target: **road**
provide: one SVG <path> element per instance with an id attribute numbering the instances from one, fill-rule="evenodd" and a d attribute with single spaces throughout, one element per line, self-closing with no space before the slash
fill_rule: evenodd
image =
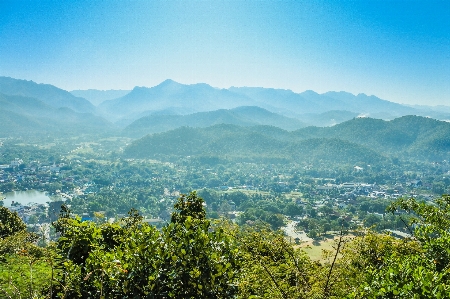
<path id="1" fill-rule="evenodd" d="M 297 223 L 297 221 L 290 221 L 286 226 L 281 229 L 286 233 L 286 235 L 290 237 L 294 240 L 295 238 L 299 238 L 301 242 L 303 242 L 312 241 L 313 239 L 308 237 L 304 231 L 299 232 L 296 231 L 295 227 Z"/>

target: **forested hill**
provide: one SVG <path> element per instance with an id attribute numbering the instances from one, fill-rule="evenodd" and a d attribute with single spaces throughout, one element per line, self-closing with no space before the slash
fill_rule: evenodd
<path id="1" fill-rule="evenodd" d="M 369 147 L 380 152 L 401 157 L 415 158 L 421 160 L 439 160 L 448 159 L 450 152 L 450 123 L 429 118 L 417 116 L 405 116 L 389 121 L 367 118 L 357 118 L 337 125 L 332 127 L 321 128 L 313 127 L 304 128 L 293 132 L 293 138 L 305 139 L 314 137 L 317 138 L 338 138 Z"/>
<path id="2" fill-rule="evenodd" d="M 124 156 L 132 158 L 149 158 L 161 156 L 175 156 L 218 157 L 224 159 L 273 159 L 281 161 L 318 161 L 360 163 L 372 163 L 381 161 L 386 158 L 394 157 L 404 159 L 410 158 L 430 161 L 448 159 L 450 152 L 450 123 L 414 116 L 407 116 L 390 121 L 386 121 L 367 118 L 357 118 L 332 127 L 322 128 L 310 127 L 291 132 L 275 128 L 269 130 L 265 127 L 258 126 L 252 127 L 242 127 L 231 125 L 218 125 L 205 128 L 193 128 L 185 127 L 162 133 L 149 135 L 134 142 L 125 149 Z"/>
<path id="3" fill-rule="evenodd" d="M 183 126 L 196 127 L 206 127 L 218 124 L 232 124 L 242 126 L 269 125 L 288 130 L 295 130 L 306 126 L 306 124 L 297 119 L 287 117 L 273 113 L 261 108 L 252 106 L 240 107 L 228 110 L 223 109 L 207 112 L 202 112 L 186 115 L 152 115 L 138 119 L 132 123 L 123 130 L 123 135 L 134 137 L 141 137 L 147 134 L 163 132 Z"/>
<path id="4" fill-rule="evenodd" d="M 337 139 L 314 139 L 302 140 L 282 139 L 272 135 L 264 133 L 266 128 L 256 127 L 247 128 L 231 125 L 218 125 L 205 128 L 194 128 L 184 127 L 167 132 L 147 136 L 136 141 L 126 148 L 124 155 L 130 158 L 151 158 L 163 156 L 187 156 L 205 159 L 209 158 L 250 161 L 257 161 L 289 162 L 300 161 L 304 162 L 323 161 L 342 163 L 375 163 L 384 159 L 381 155 L 368 148 L 350 142 Z"/>

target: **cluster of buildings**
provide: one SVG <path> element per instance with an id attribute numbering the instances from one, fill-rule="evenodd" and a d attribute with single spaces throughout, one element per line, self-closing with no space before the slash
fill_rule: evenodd
<path id="1" fill-rule="evenodd" d="M 22 159 L 16 158 L 9 163 L 11 164 L 0 165 L 0 199 L 5 199 L 5 193 L 18 189 L 23 190 L 48 190 L 51 183 L 71 182 L 73 184 L 76 180 L 72 177 L 62 175 L 61 167 L 65 164 L 43 164 L 37 161 L 33 161 L 25 166 Z M 91 185 L 82 180 L 75 182 L 81 186 L 73 189 L 64 191 L 60 189 L 52 190 L 52 200 L 47 203 L 33 203 L 33 197 L 30 198 L 31 203 L 21 203 L 12 201 L 8 208 L 12 211 L 17 212 L 24 222 L 28 224 L 34 224 L 45 221 L 54 221 L 58 217 L 61 204 L 66 200 L 71 199 L 75 196 L 82 195 Z M 54 185 L 59 187 L 63 184 L 58 184 Z"/>
<path id="2" fill-rule="evenodd" d="M 58 175 L 60 172 L 60 168 L 65 165 L 62 163 L 57 165 L 55 163 L 47 165 L 43 164 L 38 161 L 34 161 L 27 165 L 23 164 L 23 160 L 19 158 L 16 158 L 9 163 L 11 164 L 6 164 L 0 165 L 0 183 L 16 182 L 25 180 L 29 180 L 35 182 L 39 182 L 43 184 L 51 182 L 51 175 Z"/>

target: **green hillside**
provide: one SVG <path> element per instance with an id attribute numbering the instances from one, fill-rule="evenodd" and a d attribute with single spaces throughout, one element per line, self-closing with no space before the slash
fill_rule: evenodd
<path id="1" fill-rule="evenodd" d="M 131 158 L 150 158 L 162 156 L 182 156 L 199 157 L 204 156 L 249 161 L 262 160 L 271 161 L 298 162 L 307 161 L 311 162 L 324 161 L 331 163 L 337 162 L 356 163 L 360 162 L 373 163 L 384 159 L 381 155 L 370 149 L 350 142 L 337 139 L 316 139 L 300 140 L 293 138 L 289 140 L 277 138 L 270 136 L 272 131 L 268 130 L 269 134 L 263 133 L 268 127 L 251 127 L 247 128 L 231 125 L 218 125 L 205 128 L 194 128 L 184 127 L 164 133 L 149 135 L 134 142 L 126 148 L 124 155 Z M 284 130 L 284 135 L 290 134 Z"/>
<path id="2" fill-rule="evenodd" d="M 147 158 L 159 156 L 216 156 L 221 158 L 250 160 L 257 159 L 281 159 L 285 161 L 308 161 L 312 162 L 325 161 L 332 163 L 372 163 L 383 160 L 387 157 L 396 157 L 404 159 L 415 159 L 431 161 L 447 159 L 450 152 L 450 123 L 443 122 L 427 118 L 414 116 L 405 116 L 392 121 L 388 121 L 366 118 L 357 118 L 332 127 L 323 128 L 309 127 L 292 132 L 288 132 L 277 128 L 264 126 L 243 127 L 232 125 L 217 125 L 205 128 L 197 128 L 185 127 L 162 133 L 147 136 L 133 142 L 125 151 L 125 156 L 137 158 Z"/>
<path id="3" fill-rule="evenodd" d="M 298 120 L 273 113 L 258 107 L 240 107 L 228 110 L 223 109 L 209 112 L 202 112 L 186 115 L 152 115 L 140 118 L 129 125 L 123 130 L 123 135 L 134 137 L 141 137 L 147 134 L 157 133 L 166 131 L 184 126 L 195 127 L 201 128 L 219 124 L 231 124 L 241 126 L 245 126 L 266 125 L 278 127 L 287 130 L 295 130 L 303 127 L 306 125 Z"/>
<path id="4" fill-rule="evenodd" d="M 416 116 L 404 116 L 390 121 L 385 121 L 377 119 L 365 118 L 356 118 L 332 127 L 322 128 L 310 127 L 298 130 L 292 133 L 295 138 L 305 139 L 314 137 L 327 138 L 337 138 L 365 146 L 380 152 L 405 158 L 410 158 L 424 160 L 438 160 L 447 159 L 450 152 L 450 147 L 448 142 L 450 134 L 450 123 L 424 117 Z"/>

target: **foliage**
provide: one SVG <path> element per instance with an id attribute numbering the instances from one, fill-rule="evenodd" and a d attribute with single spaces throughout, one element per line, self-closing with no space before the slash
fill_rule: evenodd
<path id="1" fill-rule="evenodd" d="M 35 245 L 36 236 L 25 231 L 21 231 L 0 240 L 0 297 L 5 298 L 38 298 L 39 295 L 47 293 L 52 284 L 54 273 L 58 270 L 52 268 L 52 263 L 54 252 L 54 248 L 42 248 Z"/>
<path id="2" fill-rule="evenodd" d="M 172 213 L 171 222 L 174 223 L 178 223 L 183 224 L 188 218 L 195 219 L 201 221 L 205 221 L 206 213 L 203 206 L 203 202 L 204 202 L 202 198 L 197 197 L 196 192 L 192 192 L 188 195 L 181 195 L 178 200 L 174 207 L 177 211 Z"/>
<path id="3" fill-rule="evenodd" d="M 146 136 L 133 142 L 125 150 L 125 157 L 142 158 L 151 158 L 157 156 L 189 156 L 196 157 L 211 156 L 219 158 L 226 157 L 233 160 L 258 161 L 269 161 L 273 159 L 288 161 L 328 161 L 328 163 L 356 163 L 363 162 L 370 164 L 383 162 L 386 155 L 393 157 L 401 155 L 410 159 L 429 161 L 446 159 L 450 150 L 449 144 L 450 127 L 448 123 L 418 116 L 405 116 L 388 122 L 383 120 L 367 118 L 356 118 L 334 126 L 324 128 L 308 127 L 292 132 L 283 132 L 277 135 L 272 134 L 270 130 L 264 130 L 260 127 L 243 127 L 231 125 L 217 125 L 206 128 L 194 128 L 184 127 L 161 133 Z"/>
<path id="4" fill-rule="evenodd" d="M 445 195 L 435 201 L 433 205 L 423 202 L 418 202 L 414 199 L 400 199 L 388 209 L 392 212 L 405 212 L 414 215 L 410 224 L 414 224 L 414 239 L 397 240 L 388 236 L 381 237 L 369 234 L 353 244 L 351 252 L 346 255 L 351 257 L 352 272 L 359 273 L 359 283 L 354 283 L 352 292 L 348 298 L 447 298 L 450 288 L 450 231 L 450 196 Z"/>
<path id="5" fill-rule="evenodd" d="M 304 140 L 292 133 L 292 138 L 285 140 L 264 132 L 261 128 L 235 126 L 222 124 L 204 128 L 195 128 L 183 127 L 170 131 L 146 136 L 131 143 L 124 151 L 124 157 L 133 158 L 150 158 L 162 156 L 169 157 L 178 157 L 183 156 L 202 157 L 206 156 L 227 157 L 227 160 L 238 161 L 281 162 L 285 163 L 297 161 L 326 161 L 333 164 L 338 163 L 357 163 L 361 161 L 368 163 L 382 162 L 385 158 L 380 154 L 367 147 L 334 137 L 328 138 L 312 138 Z"/>
<path id="6" fill-rule="evenodd" d="M 180 197 L 175 207 L 177 211 L 172 214 L 172 221 L 160 231 L 142 222 L 138 214 L 131 212 L 129 217 L 123 220 L 124 225 L 114 224 L 97 225 L 91 222 L 81 222 L 80 218 L 61 217 L 58 224 L 62 233 L 58 243 L 62 255 L 69 260 L 63 263 L 68 276 L 61 284 L 71 281 L 66 294 L 73 298 L 81 297 L 102 298 L 106 296 L 110 298 L 231 298 L 237 293 L 236 280 L 240 272 L 240 262 L 237 249 L 232 241 L 220 227 L 211 225 L 205 217 L 205 212 L 202 205 L 203 200 L 194 193 Z"/>
<path id="7" fill-rule="evenodd" d="M 88 213 L 96 223 L 83 221 L 66 210 L 54 224 L 58 232 L 55 247 L 45 248 L 40 255 L 30 254 L 37 248 L 35 238 L 21 231 L 4 238 L 0 242 L 4 274 L 8 268 L 9 281 L 8 292 L 16 286 L 24 298 L 32 294 L 58 298 L 107 298 L 196 297 L 247 298 L 251 296 L 271 298 L 388 298 L 437 297 L 447 289 L 448 247 L 448 207 L 430 199 L 430 192 L 438 193 L 449 189 L 448 165 L 446 161 L 430 163 L 392 159 L 392 164 L 379 163 L 370 165 L 358 164 L 365 170 L 355 172 L 353 163 L 347 163 L 352 151 L 357 158 L 366 154 L 354 147 L 348 152 L 345 145 L 355 140 L 330 141 L 325 134 L 323 139 L 301 141 L 309 150 L 302 154 L 300 146 L 294 149 L 289 147 L 293 133 L 260 127 L 248 129 L 249 142 L 239 143 L 233 155 L 221 156 L 221 145 L 229 146 L 223 150 L 235 150 L 224 139 L 211 145 L 217 152 L 201 152 L 206 149 L 193 142 L 185 146 L 197 147 L 198 153 L 194 157 L 178 156 L 170 163 L 151 160 L 121 160 L 114 142 L 104 146 L 104 141 L 82 145 L 83 149 L 71 152 L 80 141 L 55 140 L 54 146 L 14 145 L 14 140 L 4 140 L 1 157 L 4 165 L 16 157 L 23 157 L 27 165 L 19 169 L 4 170 L 3 176 L 10 182 L 0 185 L 7 190 L 43 189 L 71 194 L 74 189 L 84 190 L 84 194 L 66 201 L 76 214 Z M 398 229 L 415 218 L 415 223 L 408 228 L 415 233 L 415 239 L 398 240 L 385 234 L 377 234 L 369 230 L 359 231 L 353 241 L 337 242 L 335 250 L 327 253 L 319 262 L 312 261 L 299 249 L 290 245 L 282 234 L 272 232 L 290 221 L 298 221 L 298 228 L 318 239 L 328 237 L 340 228 L 340 219 L 346 219 L 346 228 L 353 228 L 357 225 L 373 226 L 373 230 Z M 377 183 L 372 190 L 382 191 L 387 197 L 369 198 L 370 190 L 342 188 L 334 186 L 343 182 Z M 404 200 L 394 205 L 393 214 L 386 214 L 385 209 L 394 193 L 415 194 L 429 202 Z M 311 160 L 307 157 L 314 147 L 322 148 L 324 155 L 334 152 L 344 153 L 341 161 L 322 160 L 320 152 Z M 242 212 L 236 219 L 242 228 L 224 222 L 213 222 L 205 217 L 231 216 L 228 211 Z M 50 162 L 65 163 L 59 175 L 35 169 Z M 159 217 L 171 222 L 158 228 L 147 224 L 146 219 Z M 255 154 L 265 163 L 255 163 L 254 157 L 244 157 L 245 149 L 255 143 Z M 428 129 L 424 128 L 405 137 L 398 146 L 404 146 L 417 135 L 424 136 Z M 38 208 L 34 221 L 49 222 L 44 209 Z M 419 178 L 424 186 L 417 188 L 405 184 Z M 187 192 L 199 188 L 198 193 L 183 195 L 176 201 L 178 191 Z M 271 160 L 273 152 L 279 157 L 292 152 L 288 159 Z M 223 125 L 222 131 L 232 136 L 234 131 Z M 107 223 L 104 216 L 115 218 L 117 222 Z M 210 128 L 204 132 L 213 135 L 216 128 Z M 374 127 L 381 123 L 385 128 L 390 124 L 374 121 Z M 271 226 L 259 227 L 261 219 Z M 169 215 L 176 200 L 175 213 Z M 165 159 L 170 156 L 161 155 L 157 158 Z M 24 248 L 28 256 L 20 255 Z M 446 143 L 442 142 L 441 149 L 445 150 Z M 263 148 L 275 149 L 265 153 Z M 310 137 L 299 137 L 297 142 Z M 33 272 L 33 285 L 29 284 Z M 123 140 L 123 147 L 130 140 Z M 207 206 L 198 198 L 203 197 Z M 128 216 L 120 219 L 129 210 Z M 406 119 L 397 122 L 410 122 Z M 70 152 L 69 156 L 60 154 Z"/>
<path id="8" fill-rule="evenodd" d="M 26 229 L 26 225 L 18 215 L 17 212 L 11 212 L 8 208 L 4 207 L 0 207 L 0 238 L 4 238 L 12 235 L 18 232 L 22 231 Z"/>
<path id="9" fill-rule="evenodd" d="M 293 249 L 292 245 L 287 242 L 283 235 L 278 232 L 273 232 L 265 225 L 253 227 L 235 228 L 235 234 L 245 265 L 239 283 L 239 294 L 241 298 L 309 298 L 313 291 L 315 266 L 309 259 L 304 252 Z"/>

